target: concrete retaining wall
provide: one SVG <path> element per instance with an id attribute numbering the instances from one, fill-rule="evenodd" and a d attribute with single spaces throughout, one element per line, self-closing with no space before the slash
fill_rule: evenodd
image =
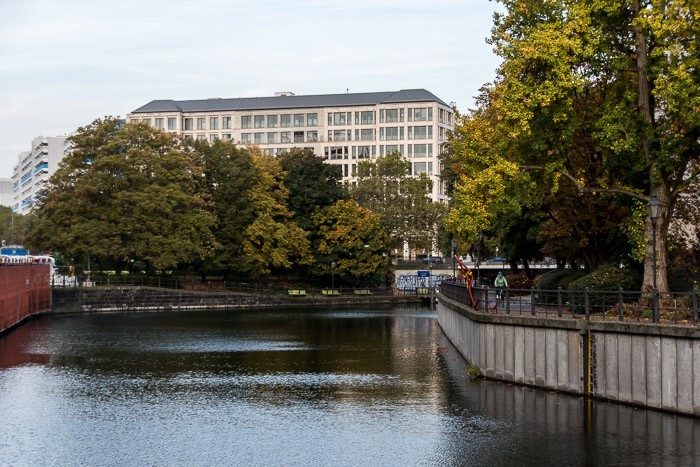
<path id="1" fill-rule="evenodd" d="M 439 324 L 446 335 L 467 361 L 478 368 L 483 376 L 509 382 L 593 397 L 684 414 L 700 416 L 700 331 L 693 327 L 669 326 L 634 323 L 602 322 L 588 322 L 584 320 L 484 314 L 441 296 L 437 307 Z"/>

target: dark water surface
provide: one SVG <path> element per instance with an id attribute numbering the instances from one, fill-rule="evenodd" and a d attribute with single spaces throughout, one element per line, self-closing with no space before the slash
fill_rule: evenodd
<path id="1" fill-rule="evenodd" d="M 700 421 L 692 419 L 573 397 L 485 381 L 469 382 L 464 363 L 443 336 L 432 311 L 415 309 L 380 310 L 305 310 L 87 315 L 40 318 L 27 323 L 0 338 L 0 465 L 275 465 L 334 466 L 485 465 L 700 465 Z"/>

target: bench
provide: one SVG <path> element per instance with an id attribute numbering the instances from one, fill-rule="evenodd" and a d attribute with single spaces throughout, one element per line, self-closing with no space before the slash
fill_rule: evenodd
<path id="1" fill-rule="evenodd" d="M 340 295 L 340 291 L 335 289 L 322 289 L 321 293 L 323 294 L 321 295 L 332 296 L 338 296 Z"/>
<path id="2" fill-rule="evenodd" d="M 366 289 L 355 289 L 354 292 L 354 294 L 359 295 L 372 295 L 372 293 L 370 290 Z"/>
<path id="3" fill-rule="evenodd" d="M 289 296 L 305 296 L 306 294 L 305 290 L 297 289 L 288 289 L 287 291 Z"/>

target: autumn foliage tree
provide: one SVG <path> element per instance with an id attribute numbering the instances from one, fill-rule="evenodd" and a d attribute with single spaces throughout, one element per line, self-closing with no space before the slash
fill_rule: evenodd
<path id="1" fill-rule="evenodd" d="M 579 206 L 585 206 L 592 193 L 629 211 L 621 223 L 631 243 L 637 242 L 645 258 L 643 290 L 650 290 L 654 281 L 662 291 L 667 290 L 666 272 L 668 231 L 676 207 L 684 193 L 697 181 L 700 138 L 700 10 L 693 1 L 679 0 L 582 1 L 502 0 L 504 12 L 497 15 L 490 41 L 503 61 L 494 84 L 485 88 L 477 109 L 459 121 L 453 142 L 464 166 L 456 193 L 462 206 L 456 206 L 449 224 L 464 236 L 474 236 L 477 224 L 487 225 L 500 213 L 517 212 L 523 206 L 540 206 L 544 195 L 558 193 L 562 184 L 570 184 L 582 197 Z M 652 196 L 662 202 L 657 234 L 658 267 L 652 265 L 652 221 L 642 213 Z M 481 164 L 482 171 L 469 170 Z"/>

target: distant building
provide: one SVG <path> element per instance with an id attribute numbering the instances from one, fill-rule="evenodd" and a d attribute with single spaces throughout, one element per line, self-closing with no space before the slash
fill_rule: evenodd
<path id="1" fill-rule="evenodd" d="M 0 205 L 4 206 L 11 207 L 13 203 L 12 201 L 13 197 L 13 184 L 12 179 L 6 178 L 0 178 Z"/>
<path id="2" fill-rule="evenodd" d="M 375 158 L 397 150 L 411 161 L 411 174 L 427 174 L 433 181 L 432 200 L 446 202 L 448 198 L 439 176 L 441 169 L 438 157 L 447 138 L 447 132 L 453 129 L 454 117 L 451 107 L 424 88 L 389 92 L 356 93 L 317 95 L 295 95 L 289 92 L 279 93 L 272 97 L 191 100 L 185 101 L 155 100 L 126 115 L 129 122 L 146 122 L 158 129 L 183 135 L 188 138 L 213 142 L 217 139 L 230 140 L 241 145 L 257 145 L 267 154 L 278 155 L 294 147 L 310 149 L 331 164 L 340 165 L 344 181 L 351 182 L 355 176 L 358 161 Z"/>
<path id="3" fill-rule="evenodd" d="M 20 153 L 17 164 L 14 168 L 12 180 L 12 189 L 13 193 L 11 204 L 13 211 L 22 214 L 26 214 L 32 210 L 33 206 L 39 195 L 46 185 L 50 177 L 55 171 L 59 163 L 70 150 L 70 144 L 67 140 L 67 136 L 49 137 L 39 137 L 33 139 L 30 151 Z"/>

